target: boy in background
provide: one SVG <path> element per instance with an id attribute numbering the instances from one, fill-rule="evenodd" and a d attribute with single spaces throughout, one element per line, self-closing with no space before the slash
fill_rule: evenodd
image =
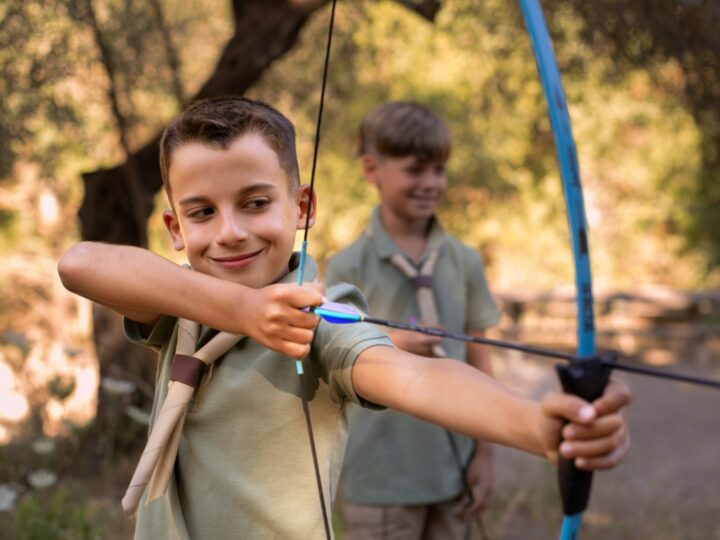
<path id="1" fill-rule="evenodd" d="M 373 317 L 415 322 L 481 337 L 499 321 L 499 313 L 488 288 L 479 254 L 443 230 L 435 213 L 447 187 L 446 166 L 451 150 L 450 132 L 445 122 L 425 106 L 411 102 L 389 102 L 366 114 L 358 133 L 358 147 L 364 178 L 376 187 L 380 198 L 364 235 L 330 260 L 325 278 L 327 283 L 348 282 L 362 290 Z M 473 523 L 488 502 L 493 483 L 491 444 L 454 434 L 435 425 L 393 410 L 374 411 L 352 407 L 349 417 L 349 440 L 343 467 L 341 513 L 350 540 L 386 539 L 388 530 L 397 540 L 464 539 L 476 536 Z M 491 376 L 492 372 L 488 348 L 478 345 L 399 330 L 388 333 L 396 347 L 419 355 L 457 359 Z"/>
<path id="2" fill-rule="evenodd" d="M 170 394 L 167 386 L 189 380 L 189 371 L 199 378 L 182 431 L 174 431 L 180 446 L 169 467 L 169 485 L 157 497 L 147 488 L 137 516 L 136 539 L 321 538 L 325 535 L 302 410 L 301 391 L 291 358 L 301 358 L 326 504 L 331 506 L 346 440 L 345 411 L 348 404 L 395 408 L 470 436 L 505 444 L 556 460 L 562 433 L 566 439 L 559 451 L 585 469 L 610 468 L 621 460 L 630 444 L 620 411 L 629 401 L 629 392 L 620 384 L 610 384 L 603 397 L 590 404 L 572 395 L 549 393 L 541 404 L 516 394 L 479 372 L 456 361 L 415 355 L 394 348 L 386 336 L 367 324 L 332 326 L 304 309 L 331 300 L 366 307 L 356 288 L 342 284 L 325 289 L 317 283 L 315 263 L 307 261 L 304 286 L 297 286 L 298 258 L 293 252 L 295 232 L 314 220 L 315 202 L 309 186 L 299 184 L 293 125 L 278 111 L 260 102 L 230 97 L 193 103 L 165 130 L 161 142 L 161 169 L 171 208 L 162 215 L 176 250 L 185 250 L 191 268 L 177 265 L 143 248 L 84 242 L 70 248 L 59 262 L 59 273 L 66 288 L 124 314 L 126 332 L 131 340 L 160 350 L 151 435 L 159 429 L 158 412 Z M 189 342 L 202 351 L 224 333 L 236 339 L 204 373 L 183 350 Z M 187 327 L 188 320 L 202 324 L 196 337 Z"/>

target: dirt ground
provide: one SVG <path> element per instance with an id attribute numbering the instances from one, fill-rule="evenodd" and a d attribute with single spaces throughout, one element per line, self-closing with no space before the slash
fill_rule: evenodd
<path id="1" fill-rule="evenodd" d="M 585 515 L 581 536 L 581 540 L 720 540 L 720 391 L 634 375 L 617 374 L 632 388 L 634 401 L 627 414 L 632 432 L 632 449 L 626 460 L 617 470 L 596 474 L 590 506 Z M 495 450 L 496 486 L 493 499 L 483 518 L 490 540 L 545 540 L 558 538 L 561 516 L 554 469 L 543 460 L 498 446 Z M 132 523 L 122 516 L 119 502 L 135 462 L 129 457 L 112 470 L 89 479 L 68 479 L 76 495 L 82 494 L 85 516 L 96 525 L 92 537 L 107 540 L 122 540 L 132 537 Z M 497 377 L 520 392 L 537 397 L 557 385 L 552 367 L 540 360 L 528 360 L 515 353 L 496 353 L 494 362 Z M 704 367 L 685 362 L 669 369 L 720 379 L 720 361 Z M 15 537 L 6 526 L 11 516 L 0 514 L 0 540 Z"/>
<path id="2" fill-rule="evenodd" d="M 617 470 L 596 474 L 589 508 L 585 515 L 581 536 L 582 540 L 612 539 L 617 540 L 643 539 L 664 540 L 720 540 L 720 391 L 635 375 L 617 373 L 616 377 L 621 378 L 631 387 L 634 400 L 627 414 L 631 430 L 632 445 L 630 454 Z M 557 538 L 561 519 L 554 470 L 542 461 L 512 450 L 498 447 L 496 451 L 496 486 L 495 497 L 484 519 L 492 540 L 536 540 Z M 557 385 L 552 369 L 535 360 L 523 361 L 518 357 L 506 356 L 496 360 L 498 377 L 522 392 L 538 396 Z M 666 368 L 720 380 L 720 365 L 700 367 L 688 361 Z"/>

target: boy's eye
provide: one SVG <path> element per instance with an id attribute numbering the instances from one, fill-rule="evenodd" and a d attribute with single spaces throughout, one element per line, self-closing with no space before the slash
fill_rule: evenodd
<path id="1" fill-rule="evenodd" d="M 204 218 L 210 216 L 214 213 L 214 209 L 209 207 L 206 207 L 198 209 L 189 212 L 188 215 L 191 218 L 199 219 L 200 218 Z"/>
<path id="2" fill-rule="evenodd" d="M 245 204 L 246 208 L 253 210 L 257 210 L 262 209 L 266 207 L 270 204 L 270 199 L 262 197 L 264 198 L 258 198 L 249 200 Z"/>

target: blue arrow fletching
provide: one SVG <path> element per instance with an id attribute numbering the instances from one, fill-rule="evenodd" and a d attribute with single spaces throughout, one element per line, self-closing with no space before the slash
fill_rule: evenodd
<path id="1" fill-rule="evenodd" d="M 332 302 L 322 304 L 321 306 L 311 308 L 312 312 L 318 315 L 324 320 L 333 324 L 348 324 L 360 322 L 362 321 L 362 315 L 350 306 L 343 304 Z"/>

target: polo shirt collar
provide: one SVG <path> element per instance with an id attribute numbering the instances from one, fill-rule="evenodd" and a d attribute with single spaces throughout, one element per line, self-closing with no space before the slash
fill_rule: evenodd
<path id="1" fill-rule="evenodd" d="M 381 259 L 388 259 L 397 253 L 401 253 L 401 251 L 385 230 L 382 224 L 380 216 L 380 208 L 376 207 L 373 211 L 368 226 L 367 233 L 378 254 Z M 442 250 L 442 246 L 446 238 L 446 234 L 437 217 L 433 216 L 430 227 L 427 244 L 421 255 L 420 260 L 425 259 L 430 252 L 434 250 Z"/>

